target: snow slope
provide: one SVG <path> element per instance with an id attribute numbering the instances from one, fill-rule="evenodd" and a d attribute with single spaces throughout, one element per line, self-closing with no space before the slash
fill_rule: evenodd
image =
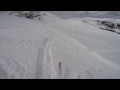
<path id="1" fill-rule="evenodd" d="M 62 19 L 48 12 L 44 12 L 47 14 L 41 16 L 41 20 L 40 21 L 36 20 L 32 20 L 30 19 L 13 16 L 2 14 L 0 16 L 0 78 L 5 78 L 12 79 L 10 78 L 19 79 L 28 79 L 26 78 L 35 79 L 69 79 L 67 78 L 74 79 L 101 79 L 116 78 L 120 78 L 120 55 L 119 57 L 120 49 L 120 35 L 111 32 L 105 31 L 91 25 L 81 22 L 83 21 L 72 19 Z"/>
<path id="2" fill-rule="evenodd" d="M 100 29 L 114 32 L 120 34 L 120 20 L 118 19 L 102 18 L 91 18 L 87 17 L 87 18 L 82 19 L 78 19 L 81 21 L 81 20 L 86 23 L 94 26 L 100 28 Z"/>

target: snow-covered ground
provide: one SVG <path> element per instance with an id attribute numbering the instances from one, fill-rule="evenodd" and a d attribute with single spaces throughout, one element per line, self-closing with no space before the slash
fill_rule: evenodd
<path id="1" fill-rule="evenodd" d="M 85 19 L 80 19 L 81 22 L 81 20 L 86 23 L 94 26 L 100 28 L 100 29 L 114 32 L 120 34 L 120 19 L 116 19 L 104 18 L 83 18 Z"/>
<path id="2" fill-rule="evenodd" d="M 110 79 L 114 78 L 115 79 L 120 78 L 120 35 L 115 33 L 99 29 L 99 28 L 89 24 L 83 22 L 82 19 L 61 19 L 61 18 L 49 13 L 50 12 L 43 12 L 47 15 L 41 15 L 41 20 L 36 20 L 18 17 L 11 15 L 4 14 L 0 14 L 0 78 L 2 79 L 6 78 L 11 79 L 28 79 L 26 78 L 35 79 L 107 79 L 111 78 Z"/>

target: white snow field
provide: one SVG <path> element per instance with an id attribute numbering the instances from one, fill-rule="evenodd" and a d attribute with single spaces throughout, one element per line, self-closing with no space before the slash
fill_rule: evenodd
<path id="1" fill-rule="evenodd" d="M 82 20 L 72 19 L 61 19 L 61 18 L 47 12 L 44 12 L 47 14 L 41 16 L 41 20 L 36 20 L 24 18 L 19 17 L 5 14 L 0 14 L 0 78 L 3 79 L 120 79 L 120 35 L 118 34 L 103 30 L 99 29 L 99 28 L 89 24 L 82 22 Z"/>

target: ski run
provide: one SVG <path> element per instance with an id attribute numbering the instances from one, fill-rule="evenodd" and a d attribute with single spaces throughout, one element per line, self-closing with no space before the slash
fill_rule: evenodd
<path id="1" fill-rule="evenodd" d="M 0 78 L 3 79 L 119 79 L 120 77 L 120 36 L 119 34 L 104 30 L 102 30 L 96 26 L 92 25 L 89 23 L 84 23 L 83 20 L 88 20 L 88 21 L 92 19 L 94 20 L 94 18 L 65 19 L 61 19 L 61 18 L 56 16 L 49 12 L 45 12 L 44 11 L 45 15 L 41 15 L 41 20 L 34 19 L 30 19 L 18 17 L 13 15 L 9 15 L 5 13 L 1 13 L 0 16 Z"/>

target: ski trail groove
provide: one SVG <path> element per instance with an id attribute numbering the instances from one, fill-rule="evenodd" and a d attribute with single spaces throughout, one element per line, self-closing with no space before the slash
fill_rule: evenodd
<path id="1" fill-rule="evenodd" d="M 36 74 L 36 79 L 53 79 L 56 77 L 55 74 L 56 76 L 53 63 L 52 59 L 51 44 L 51 40 L 50 42 L 48 38 L 45 38 L 45 39 L 42 44 L 42 48 L 38 49 L 37 61 Z"/>
<path id="2" fill-rule="evenodd" d="M 43 66 L 42 68 L 43 60 L 44 53 L 43 49 L 44 51 L 44 47 L 47 43 L 48 41 L 48 37 L 47 39 L 46 37 L 42 44 L 42 46 L 39 50 L 38 48 L 37 59 L 36 73 L 36 79 L 42 79 L 43 78 L 43 74 L 42 76 L 43 72 Z"/>

